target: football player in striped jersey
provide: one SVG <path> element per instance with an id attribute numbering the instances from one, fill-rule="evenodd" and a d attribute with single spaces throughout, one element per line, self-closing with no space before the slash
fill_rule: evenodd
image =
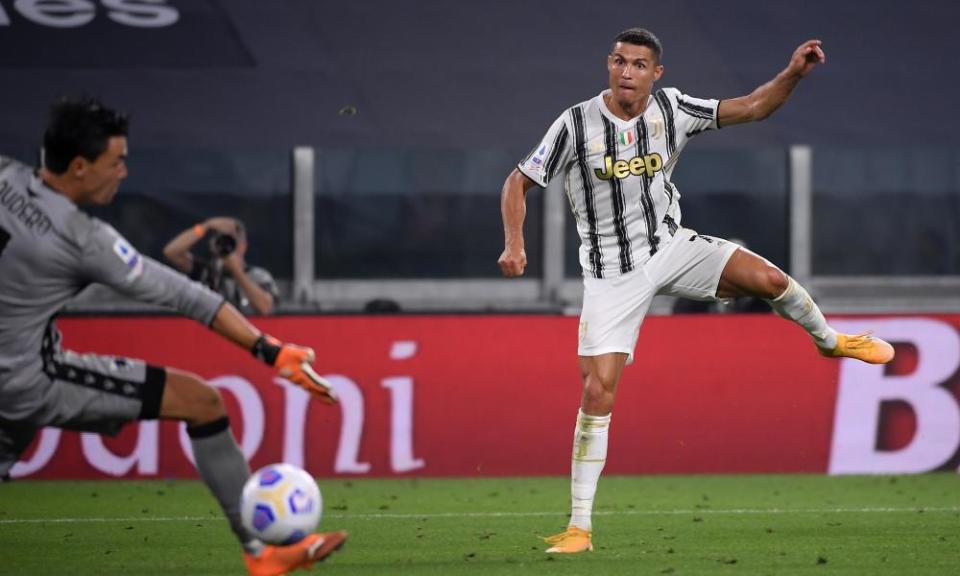
<path id="1" fill-rule="evenodd" d="M 609 86 L 603 92 L 564 111 L 548 129 L 545 136 L 508 176 L 503 187 L 501 205 L 506 244 L 498 262 L 505 277 L 522 276 L 526 265 L 523 233 L 526 193 L 533 186 L 545 187 L 554 177 L 562 177 L 581 240 L 580 259 L 585 281 L 578 350 L 583 392 L 576 425 L 572 461 L 572 513 L 567 530 L 547 539 L 550 553 L 573 553 L 592 550 L 592 508 L 597 485 L 606 458 L 608 431 L 618 383 L 624 367 L 632 361 L 640 326 L 655 294 L 703 300 L 748 296 L 765 299 L 778 314 L 808 331 L 821 354 L 833 357 L 850 357 L 873 363 L 888 363 L 895 353 L 891 345 L 867 334 L 845 335 L 832 329 L 805 289 L 766 259 L 723 239 L 702 235 L 682 225 L 678 187 L 671 181 L 679 156 L 688 141 L 702 132 L 767 118 L 786 101 L 799 82 L 826 59 L 820 40 L 802 42 L 781 72 L 746 96 L 724 100 L 696 98 L 673 88 L 654 88 L 664 73 L 661 42 L 650 31 L 636 27 L 617 35 L 607 60 Z"/>

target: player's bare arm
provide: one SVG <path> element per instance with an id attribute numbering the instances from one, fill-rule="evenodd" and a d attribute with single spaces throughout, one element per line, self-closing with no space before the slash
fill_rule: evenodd
<path id="1" fill-rule="evenodd" d="M 524 245 L 523 228 L 526 212 L 526 193 L 536 183 L 518 170 L 514 169 L 503 184 L 501 203 L 501 209 L 504 227 L 504 237 L 505 247 L 498 261 L 501 271 L 505 277 L 516 277 L 523 275 L 527 262 Z"/>
<path id="2" fill-rule="evenodd" d="M 210 326 L 213 331 L 235 344 L 247 350 L 251 350 L 263 333 L 251 323 L 229 302 L 224 302 L 215 315 Z"/>
<path id="3" fill-rule="evenodd" d="M 802 78 L 819 65 L 826 62 L 821 40 L 808 40 L 799 46 L 794 52 L 786 68 L 770 81 L 762 85 L 746 96 L 721 101 L 718 110 L 718 121 L 720 126 L 727 126 L 765 119 L 780 107 L 788 98 Z"/>

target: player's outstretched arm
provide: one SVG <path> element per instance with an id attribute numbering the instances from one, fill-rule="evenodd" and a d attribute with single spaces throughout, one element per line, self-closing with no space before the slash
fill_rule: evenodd
<path id="1" fill-rule="evenodd" d="M 801 79 L 811 72 L 817 66 L 826 62 L 821 40 L 808 40 L 799 46 L 792 55 L 787 67 L 771 80 L 757 88 L 749 95 L 721 101 L 718 111 L 718 121 L 720 127 L 766 119 L 786 101 Z"/>
<path id="2" fill-rule="evenodd" d="M 325 403 L 332 404 L 337 403 L 337 397 L 330 383 L 316 373 L 311 364 L 315 357 L 313 349 L 290 344 L 285 344 L 274 338 L 264 334 L 254 326 L 230 303 L 225 302 L 218 310 L 211 324 L 213 330 L 230 341 L 252 352 L 258 359 L 275 368 L 278 374 L 303 388 Z"/>
<path id="3" fill-rule="evenodd" d="M 506 180 L 502 188 L 501 207 L 504 229 L 504 237 L 505 247 L 497 262 L 505 277 L 516 277 L 523 275 L 527 262 L 523 232 L 523 225 L 526 213 L 526 192 L 536 183 L 515 168 Z"/>

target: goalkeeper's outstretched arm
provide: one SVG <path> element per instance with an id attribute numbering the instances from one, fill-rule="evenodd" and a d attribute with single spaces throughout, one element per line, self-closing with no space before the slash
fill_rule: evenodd
<path id="1" fill-rule="evenodd" d="M 285 344 L 274 338 L 264 334 L 251 323 L 230 303 L 224 302 L 215 315 L 211 324 L 213 330 L 228 340 L 252 352 L 255 357 L 275 368 L 279 375 L 302 387 L 323 402 L 331 404 L 336 402 L 337 398 L 331 384 L 316 373 L 311 364 L 315 357 L 313 349 L 290 344 Z"/>

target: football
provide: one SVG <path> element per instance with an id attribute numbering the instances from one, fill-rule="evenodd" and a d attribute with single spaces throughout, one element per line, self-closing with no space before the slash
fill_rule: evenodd
<path id="1" fill-rule="evenodd" d="M 272 464 L 258 470 L 249 478 L 244 487 L 241 500 L 241 515 L 244 526 L 254 535 L 265 543 L 279 545 L 287 545 L 295 543 L 314 531 L 319 523 L 322 511 L 322 497 L 318 486 L 313 477 L 304 470 L 289 464 Z"/>

